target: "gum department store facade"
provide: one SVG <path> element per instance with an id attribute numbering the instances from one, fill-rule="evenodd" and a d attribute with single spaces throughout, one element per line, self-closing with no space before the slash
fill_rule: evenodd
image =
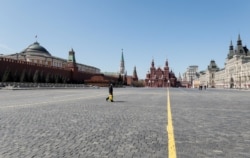
<path id="1" fill-rule="evenodd" d="M 219 69 L 215 62 L 212 59 L 206 71 L 200 72 L 200 75 L 198 79 L 200 83 L 200 84 L 205 85 L 209 87 L 222 88 L 241 88 L 245 89 L 250 88 L 250 52 L 247 47 L 242 45 L 242 41 L 240 37 L 238 34 L 238 38 L 236 47 L 234 48 L 232 41 L 231 42 L 229 47 L 229 51 L 225 62 L 225 67 L 221 69 Z"/>

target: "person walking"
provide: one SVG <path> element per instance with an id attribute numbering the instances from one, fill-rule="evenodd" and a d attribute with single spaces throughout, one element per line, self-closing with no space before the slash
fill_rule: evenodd
<path id="1" fill-rule="evenodd" d="M 113 102 L 113 86 L 114 85 L 110 84 L 109 89 L 109 95 L 106 99 L 106 101 L 111 100 L 109 101 Z"/>

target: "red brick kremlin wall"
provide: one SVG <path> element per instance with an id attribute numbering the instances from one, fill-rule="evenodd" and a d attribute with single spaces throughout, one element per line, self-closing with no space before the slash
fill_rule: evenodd
<path id="1" fill-rule="evenodd" d="M 46 76 L 49 73 L 55 75 L 59 75 L 65 78 L 67 78 L 67 82 L 72 83 L 70 82 L 79 83 L 83 83 L 101 86 L 105 86 L 109 84 L 108 83 L 117 81 L 117 77 L 109 76 L 105 76 L 102 74 L 96 74 L 84 72 L 80 72 L 69 69 L 67 69 L 49 66 L 41 64 L 27 62 L 25 61 L 16 60 L 5 58 L 0 58 L 0 82 L 6 70 L 8 69 L 10 70 L 12 74 L 17 73 L 19 77 L 23 73 L 24 69 L 28 72 L 29 72 L 33 75 L 37 70 L 44 73 L 42 74 Z"/>

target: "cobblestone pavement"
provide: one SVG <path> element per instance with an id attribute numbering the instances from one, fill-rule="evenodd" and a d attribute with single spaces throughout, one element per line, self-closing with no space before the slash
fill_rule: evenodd
<path id="1" fill-rule="evenodd" d="M 145 158 L 150 157 L 167 157 L 167 137 L 165 128 L 166 124 L 166 95 L 165 91 L 155 92 L 152 94 L 149 90 L 124 88 L 114 89 L 114 103 L 105 101 L 108 91 L 105 87 L 100 89 L 52 90 L 18 90 L 14 91 L 10 90 L 0 91 L 0 157 L 6 158 L 10 158 L 53 157 L 64 157 L 71 158 L 77 157 L 96 158 L 141 157 Z"/>
<path id="2" fill-rule="evenodd" d="M 108 88 L 101 88 L 99 89 L 73 89 L 51 90 L 0 90 L 0 158 L 41 158 L 39 157 L 56 158 L 66 157 L 95 158 L 167 158 L 168 154 L 167 133 L 166 129 L 167 121 L 167 113 L 166 109 L 167 99 L 167 94 L 166 89 L 142 88 L 114 88 L 114 98 L 115 102 L 105 102 L 108 92 Z M 246 157 L 250 158 L 250 116 L 249 91 L 223 90 L 208 89 L 205 91 L 200 91 L 196 89 L 179 89 L 170 89 L 170 94 L 173 122 L 175 134 L 177 157 L 182 158 L 219 157 L 233 158 Z"/>
<path id="3" fill-rule="evenodd" d="M 172 90 L 170 94 L 172 106 L 172 110 L 177 150 L 177 157 L 182 158 L 250 158 L 250 91 L 238 90 L 223 90 L 211 89 L 200 91 L 196 89 L 179 89 L 174 91 Z"/>

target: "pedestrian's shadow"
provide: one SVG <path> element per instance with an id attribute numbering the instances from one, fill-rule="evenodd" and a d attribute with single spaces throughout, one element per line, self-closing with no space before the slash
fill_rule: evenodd
<path id="1" fill-rule="evenodd" d="M 127 101 L 114 101 L 112 102 L 122 103 Z"/>

